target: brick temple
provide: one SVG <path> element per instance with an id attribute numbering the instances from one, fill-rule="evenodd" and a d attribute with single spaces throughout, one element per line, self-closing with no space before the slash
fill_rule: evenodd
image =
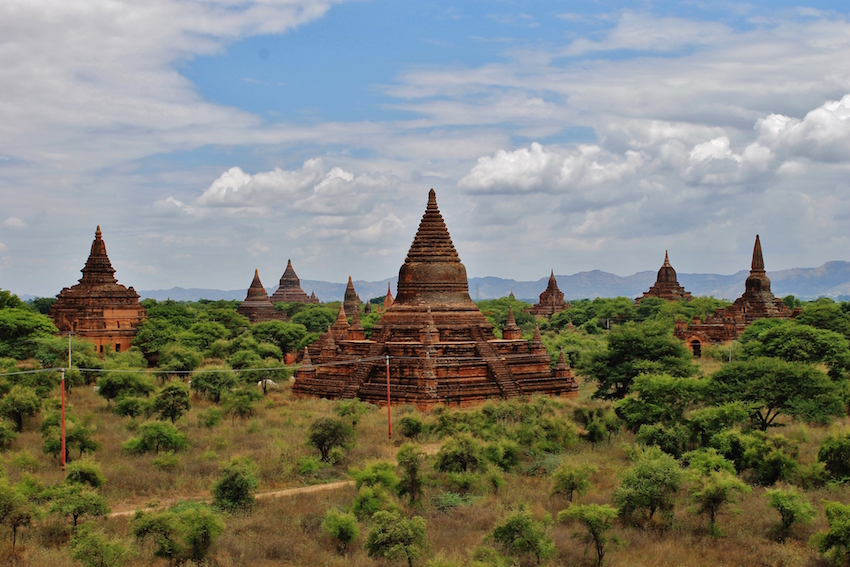
<path id="1" fill-rule="evenodd" d="M 348 284 L 345 291 L 343 304 L 346 313 L 351 314 L 359 311 L 362 302 L 355 290 L 351 276 L 349 276 Z"/>
<path id="2" fill-rule="evenodd" d="M 674 333 L 676 337 L 686 342 L 696 357 L 701 355 L 701 345 L 725 343 L 737 339 L 749 324 L 756 320 L 764 318 L 774 318 L 789 319 L 797 316 L 798 310 L 792 310 L 772 294 L 770 287 L 770 281 L 765 272 L 763 256 L 759 236 L 756 235 L 750 273 L 745 284 L 745 292 L 730 307 L 718 309 L 703 322 L 696 318 L 690 323 L 677 319 Z"/>
<path id="3" fill-rule="evenodd" d="M 669 262 L 667 251 L 665 251 L 665 258 L 663 263 L 657 274 L 656 282 L 650 287 L 649 291 L 643 293 L 641 297 L 635 299 L 635 303 L 639 304 L 642 299 L 649 297 L 654 297 L 671 301 L 682 299 L 691 300 L 691 293 L 686 291 L 677 281 L 677 275 L 675 270 Z"/>
<path id="4" fill-rule="evenodd" d="M 554 314 L 568 309 L 571 307 L 564 299 L 564 293 L 559 290 L 556 280 L 554 276 L 554 271 L 552 270 L 548 281 L 547 288 L 539 295 L 539 302 L 532 307 L 524 311 L 538 317 L 542 317 L 551 318 Z"/>
<path id="5" fill-rule="evenodd" d="M 279 281 L 279 287 L 272 295 L 270 299 L 273 303 L 281 302 L 288 303 L 310 303 L 317 304 L 320 302 L 313 292 L 309 297 L 303 290 L 300 285 L 300 280 L 296 274 L 292 266 L 291 260 L 288 260 L 287 266 Z"/>
<path id="6" fill-rule="evenodd" d="M 255 269 L 254 278 L 248 290 L 246 298 L 237 308 L 238 313 L 248 318 L 251 324 L 265 321 L 280 320 L 284 321 L 288 319 L 285 313 L 276 309 L 263 286 L 258 274 L 258 270 Z"/>
<path id="7" fill-rule="evenodd" d="M 305 352 L 303 364 L 296 374 L 293 391 L 296 395 L 311 395 L 334 399 L 358 398 L 375 404 L 385 404 L 387 397 L 387 356 L 390 364 L 390 392 L 393 403 L 410 404 L 426 409 L 442 403 L 467 405 L 491 398 L 510 398 L 535 393 L 575 396 L 578 388 L 564 359 L 553 368 L 537 328 L 531 342 L 509 332 L 509 338 L 497 339 L 490 324 L 470 298 L 466 271 L 458 256 L 437 205 L 434 189 L 429 194 L 426 210 L 405 261 L 400 269 L 396 298 L 373 328 L 370 339 L 347 323 L 343 306 L 335 324 Z"/>
<path id="8" fill-rule="evenodd" d="M 78 283 L 69 288 L 64 288 L 57 296 L 57 301 L 50 307 L 49 315 L 61 333 L 73 332 L 79 337 L 96 344 L 101 355 L 107 352 L 120 352 L 130 348 L 138 326 L 146 317 L 145 309 L 139 302 L 139 296 L 132 287 L 127 288 L 117 282 L 102 236 L 101 230 L 98 225 L 87 262 L 81 271 L 83 275 Z"/>

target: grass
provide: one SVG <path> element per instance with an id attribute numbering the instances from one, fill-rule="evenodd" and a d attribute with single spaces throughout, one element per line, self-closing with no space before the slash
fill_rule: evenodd
<path id="1" fill-rule="evenodd" d="M 163 455 L 124 455 L 120 448 L 140 422 L 114 415 L 104 401 L 87 388 L 77 388 L 69 399 L 74 415 L 88 417 L 103 448 L 94 455 L 108 479 L 103 492 L 114 510 L 145 506 L 149 502 L 208 497 L 211 485 L 218 477 L 220 465 L 237 456 L 249 456 L 257 465 L 261 492 L 347 478 L 346 470 L 374 459 L 393 459 L 400 444 L 407 441 L 397 434 L 391 441 L 386 436 L 386 412 L 378 410 L 363 415 L 356 428 L 356 442 L 342 462 L 304 474 L 298 472 L 298 460 L 319 455 L 306 444 L 306 430 L 316 418 L 333 416 L 334 403 L 316 399 L 294 399 L 287 385 L 258 403 L 253 417 L 243 422 L 225 417 L 213 428 L 203 427 L 201 417 L 212 404 L 194 397 L 191 410 L 176 423 L 189 438 L 189 447 L 172 459 L 163 459 Z M 770 535 L 779 519 L 757 487 L 737 505 L 723 510 L 718 520 L 724 535 L 714 539 L 708 534 L 707 519 L 689 514 L 686 490 L 680 491 L 669 526 L 657 521 L 645 529 L 617 523 L 613 533 L 627 544 L 608 551 L 606 566 L 776 565 L 810 567 L 824 565 L 807 543 L 810 535 L 827 528 L 822 510 L 810 526 L 796 526 L 784 545 Z M 308 565 L 351 566 L 389 565 L 367 557 L 361 546 L 370 525 L 361 523 L 361 536 L 342 556 L 320 530 L 321 519 L 329 508 L 348 509 L 356 493 L 352 486 L 336 490 L 258 500 L 253 513 L 227 516 L 225 531 L 213 547 L 212 557 L 218 566 Z M 429 549 L 417 566 L 438 555 L 446 562 L 465 565 L 479 546 L 488 545 L 487 535 L 506 514 L 524 505 L 538 518 L 553 518 L 570 503 L 560 497 L 549 498 L 551 483 L 549 476 L 527 476 L 521 472 L 530 462 L 529 456 L 515 472 L 504 473 L 505 483 L 494 495 L 485 483 L 467 503 L 441 512 L 433 498 L 449 490 L 443 476 L 433 471 L 431 462 L 440 440 L 426 432 L 419 438 L 431 461 L 425 465 L 427 481 L 421 504 L 411 507 L 404 501 L 395 502 L 406 513 L 425 517 Z M 596 465 L 591 491 L 575 500 L 581 503 L 609 503 L 623 471 L 630 465 L 625 449 L 635 440 L 631 434 L 621 433 L 594 448 L 582 441 L 555 458 Z M 71 527 L 47 515 L 19 532 L 19 563 L 39 567 L 73 566 L 66 549 Z M 0 457 L 11 483 L 30 475 L 48 486 L 64 478 L 57 462 L 41 452 L 40 417 L 30 420 L 21 436 Z M 549 565 L 595 565 L 595 554 L 572 535 L 581 531 L 577 526 L 554 524 L 548 530 L 558 550 Z M 800 463 L 814 463 L 821 440 L 830 433 L 848 429 L 847 418 L 828 428 L 787 422 L 780 432 L 800 444 Z M 818 508 L 822 499 L 850 501 L 850 486 L 830 485 L 805 493 Z M 594 385 L 581 383 L 578 400 L 557 400 L 556 419 L 569 419 L 576 404 L 587 404 Z M 111 537 L 130 539 L 130 517 L 97 520 Z M 165 564 L 144 547 L 126 564 L 132 567 Z M 11 560 L 10 532 L 3 526 L 0 560 Z M 402 412 L 432 424 L 434 417 L 405 407 Z"/>

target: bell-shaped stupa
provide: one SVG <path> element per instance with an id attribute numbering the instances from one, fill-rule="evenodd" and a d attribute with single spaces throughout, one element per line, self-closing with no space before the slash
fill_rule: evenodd
<path id="1" fill-rule="evenodd" d="M 652 297 L 673 301 L 680 299 L 685 299 L 690 300 L 692 294 L 686 291 L 678 282 L 676 272 L 670 263 L 667 251 L 665 251 L 665 258 L 663 263 L 657 274 L 656 282 L 650 287 L 649 291 L 643 293 L 642 297 L 636 298 L 635 303 L 638 305 L 643 298 Z"/>
<path id="2" fill-rule="evenodd" d="M 246 299 L 241 303 L 237 309 L 238 313 L 248 318 L 251 324 L 260 322 L 276 320 L 287 320 L 285 312 L 277 310 L 274 306 L 260 280 L 257 269 L 255 269 L 254 277 L 247 293 Z"/>
<path id="3" fill-rule="evenodd" d="M 438 208 L 433 188 L 429 194 L 426 210 L 405 261 L 400 269 L 396 298 L 372 329 L 371 339 L 363 339 L 361 334 L 341 336 L 339 330 L 332 329 L 310 347 L 310 359 L 319 361 L 297 372 L 293 393 L 331 398 L 356 398 L 379 405 L 387 402 L 387 356 L 389 360 L 390 397 L 393 403 L 411 404 L 427 409 L 439 403 L 468 404 L 491 398 L 508 398 L 534 393 L 576 395 L 576 382 L 567 370 L 553 371 L 551 360 L 537 334 L 533 343 L 509 333 L 513 338 L 497 339 L 492 327 L 469 296 L 467 276 Z M 332 338 L 335 352 L 326 347 Z"/>

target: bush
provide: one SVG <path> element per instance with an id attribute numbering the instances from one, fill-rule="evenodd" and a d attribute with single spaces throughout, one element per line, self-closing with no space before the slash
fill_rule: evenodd
<path id="1" fill-rule="evenodd" d="M 253 493 L 259 485 L 256 476 L 256 466 L 250 459 L 244 458 L 233 459 L 223 468 L 220 479 L 212 486 L 213 504 L 224 511 L 249 510 L 253 507 L 254 501 Z"/>
<path id="2" fill-rule="evenodd" d="M 157 453 L 161 450 L 175 452 L 183 450 L 188 446 L 186 435 L 182 433 L 172 424 L 161 422 L 148 422 L 140 425 L 137 431 L 138 436 L 133 437 L 123 444 L 122 448 L 125 452 L 137 454 L 152 452 Z"/>
<path id="3" fill-rule="evenodd" d="M 617 516 L 617 510 L 609 505 L 602 505 L 592 504 L 582 505 L 576 504 L 558 513 L 558 521 L 575 520 L 584 526 L 588 531 L 585 541 L 593 544 L 597 553 L 597 565 L 601 566 L 604 558 L 606 542 L 612 539 L 605 535 L 613 527 L 612 522 Z"/>
<path id="4" fill-rule="evenodd" d="M 83 459 L 66 465 L 66 471 L 65 482 L 73 484 L 86 484 L 93 488 L 98 489 L 103 487 L 106 482 L 106 478 L 97 462 L 87 459 Z"/>
<path id="5" fill-rule="evenodd" d="M 422 433 L 423 427 L 422 421 L 418 418 L 410 416 L 405 416 L 400 420 L 401 434 L 405 437 L 413 439 L 417 438 Z"/>
<path id="6" fill-rule="evenodd" d="M 583 495 L 590 489 L 591 485 L 589 478 L 591 474 L 598 470 L 594 465 L 585 464 L 578 466 L 571 466 L 567 464 L 563 464 L 553 473 L 552 482 L 551 496 L 558 495 L 565 496 L 571 503 L 573 499 L 573 494 Z"/>
<path id="7" fill-rule="evenodd" d="M 777 489 L 769 489 L 765 491 L 765 495 L 768 499 L 771 507 L 777 510 L 781 517 L 781 539 L 783 539 L 790 531 L 794 523 L 810 523 L 815 516 L 815 509 L 804 495 L 799 493 L 793 487 L 787 490 Z"/>
<path id="8" fill-rule="evenodd" d="M 382 557 L 389 560 L 404 559 L 408 562 L 409 567 L 413 566 L 413 560 L 423 552 L 427 544 L 425 520 L 420 517 L 404 518 L 398 511 L 378 511 L 372 518 L 373 526 L 367 536 L 364 546 L 369 557 Z"/>
<path id="9" fill-rule="evenodd" d="M 359 490 L 352 503 L 352 511 L 359 519 L 363 520 L 371 518 L 376 512 L 390 510 L 397 510 L 398 508 L 386 492 L 379 486 L 373 487 L 364 487 Z"/>
<path id="10" fill-rule="evenodd" d="M 614 491 L 613 497 L 621 515 L 628 518 L 636 511 L 645 509 L 648 513 L 648 520 L 652 519 L 655 512 L 659 510 L 665 513 L 672 509 L 673 497 L 679 489 L 684 478 L 684 474 L 678 462 L 672 457 L 655 448 L 651 448 L 637 453 L 635 465 L 624 473 L 620 487 Z"/>
<path id="11" fill-rule="evenodd" d="M 322 531 L 329 537 L 336 540 L 339 552 L 343 554 L 347 546 L 359 537 L 360 531 L 356 518 L 353 514 L 339 511 L 334 509 L 329 509 L 326 513 L 325 517 L 322 523 Z"/>
<path id="12" fill-rule="evenodd" d="M 544 522 L 534 520 L 530 512 L 523 509 L 512 514 L 500 523 L 496 525 L 489 536 L 505 553 L 520 557 L 528 555 L 533 555 L 538 565 L 544 559 L 555 554 L 555 546 L 547 533 L 548 529 Z"/>
<path id="13" fill-rule="evenodd" d="M 838 502 L 825 501 L 824 507 L 829 527 L 829 531 L 816 534 L 812 539 L 817 546 L 819 551 L 824 557 L 831 558 L 836 564 L 847 563 L 850 559 L 850 505 L 845 505 Z"/>
<path id="14" fill-rule="evenodd" d="M 822 442 L 818 452 L 818 462 L 823 463 L 825 469 L 833 479 L 845 479 L 850 477 L 850 434 L 842 436 L 829 436 Z"/>
<path id="15" fill-rule="evenodd" d="M 458 434 L 447 441 L 443 444 L 437 454 L 435 466 L 438 471 L 445 472 L 477 472 L 483 468 L 483 458 L 481 449 L 478 443 L 468 434 Z"/>
<path id="16" fill-rule="evenodd" d="M 308 442 L 320 452 L 321 461 L 328 462 L 330 450 L 335 447 L 344 447 L 353 439 L 353 429 L 348 425 L 336 419 L 330 418 L 319 418 L 310 425 L 308 436 Z"/>
<path id="17" fill-rule="evenodd" d="M 132 552 L 121 542 L 109 539 L 102 531 L 87 523 L 80 527 L 75 533 L 70 543 L 71 555 L 73 559 L 81 563 L 86 567 L 120 567 L 132 556 Z"/>

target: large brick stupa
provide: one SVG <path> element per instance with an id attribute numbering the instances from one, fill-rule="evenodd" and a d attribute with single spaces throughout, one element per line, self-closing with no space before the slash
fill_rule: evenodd
<path id="1" fill-rule="evenodd" d="M 291 302 L 296 303 L 311 303 L 315 304 L 320 303 L 313 292 L 309 297 L 300 286 L 300 281 L 292 266 L 291 260 L 288 260 L 287 266 L 279 281 L 279 287 L 273 294 L 270 299 L 273 303 L 282 302 L 287 303 Z"/>
<path id="2" fill-rule="evenodd" d="M 254 277 L 247 292 L 246 299 L 241 303 L 237 309 L 238 313 L 248 318 L 251 324 L 262 322 L 277 320 L 285 321 L 288 319 L 285 312 L 277 310 L 274 306 L 266 292 L 259 277 L 257 268 L 255 271 Z"/>
<path id="3" fill-rule="evenodd" d="M 385 405 L 387 398 L 386 357 L 390 365 L 390 395 L 393 403 L 412 404 L 425 409 L 439 403 L 468 404 L 491 398 L 510 398 L 533 393 L 575 395 L 577 386 L 565 363 L 557 365 L 554 371 L 538 330 L 531 342 L 520 338 L 497 339 L 490 324 L 469 297 L 466 271 L 458 256 L 437 205 L 434 189 L 429 194 L 427 207 L 405 261 L 400 269 L 396 299 L 372 329 L 371 339 L 365 339 L 360 332 L 350 333 L 342 318 L 305 352 L 304 363 L 297 373 L 292 391 L 298 395 L 311 395 L 329 398 L 354 398 Z"/>
<path id="4" fill-rule="evenodd" d="M 98 225 L 89 258 L 82 270 L 83 277 L 72 287 L 63 289 L 50 309 L 49 314 L 57 328 L 63 333 L 71 332 L 97 345 L 100 354 L 110 351 L 119 352 L 130 348 L 138 326 L 146 317 L 145 309 L 139 302 L 139 296 L 132 287 L 127 288 L 117 282 L 102 236 L 101 230 Z"/>
<path id="5" fill-rule="evenodd" d="M 639 304 L 642 299 L 649 297 L 653 297 L 673 301 L 681 299 L 691 300 L 691 293 L 686 291 L 678 282 L 676 272 L 670 263 L 667 251 L 665 251 L 665 258 L 663 263 L 657 274 L 656 282 L 640 297 L 635 299 L 635 303 Z"/>

